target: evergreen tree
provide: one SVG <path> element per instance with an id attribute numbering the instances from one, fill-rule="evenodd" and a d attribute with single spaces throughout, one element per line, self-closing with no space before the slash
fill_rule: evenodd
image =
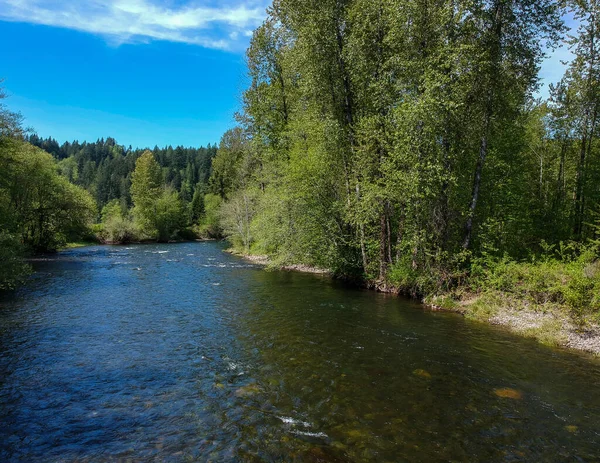
<path id="1" fill-rule="evenodd" d="M 154 225 L 157 212 L 156 207 L 157 202 L 161 195 L 163 188 L 163 180 L 161 170 L 151 151 L 146 151 L 137 159 L 135 169 L 132 174 L 131 185 L 131 195 L 134 207 L 134 214 L 141 229 L 151 236 L 155 231 Z"/>

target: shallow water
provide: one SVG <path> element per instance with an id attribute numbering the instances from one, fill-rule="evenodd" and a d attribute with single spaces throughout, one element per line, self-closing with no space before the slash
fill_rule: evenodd
<path id="1" fill-rule="evenodd" d="M 600 362 L 588 356 L 542 346 L 452 314 L 429 312 L 407 300 L 346 288 L 321 276 L 284 272 L 268 272 L 222 252 L 222 246 L 214 242 L 120 247 L 90 247 L 64 252 L 35 264 L 38 271 L 23 289 L 0 301 L 0 462 L 174 461 L 423 462 L 446 461 L 598 461 L 600 457 Z"/>

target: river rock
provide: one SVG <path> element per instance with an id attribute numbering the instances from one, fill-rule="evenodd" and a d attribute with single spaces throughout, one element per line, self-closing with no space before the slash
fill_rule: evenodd
<path id="1" fill-rule="evenodd" d="M 255 384 L 249 384 L 249 385 L 238 388 L 235 392 L 235 396 L 241 398 L 245 397 L 249 397 L 261 392 L 261 390 L 259 386 Z"/>
<path id="2" fill-rule="evenodd" d="M 508 398 L 518 400 L 522 399 L 523 395 L 522 392 L 515 389 L 509 388 L 498 388 L 493 391 L 496 396 L 503 398 Z"/>
<path id="3" fill-rule="evenodd" d="M 415 369 L 412 374 L 421 378 L 427 379 L 431 379 L 432 377 L 430 373 L 423 369 Z"/>

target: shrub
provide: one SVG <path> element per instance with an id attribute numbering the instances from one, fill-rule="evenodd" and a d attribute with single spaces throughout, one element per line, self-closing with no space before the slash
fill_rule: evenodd
<path id="1" fill-rule="evenodd" d="M 561 245 L 555 255 L 545 255 L 540 258 L 522 262 L 517 262 L 506 257 L 496 258 L 485 255 L 473 262 L 470 284 L 472 289 L 479 292 L 494 291 L 506 292 L 536 304 L 554 303 L 564 305 L 575 318 L 600 312 L 600 263 L 597 258 L 597 250 L 593 247 L 580 248 L 577 255 L 569 248 Z"/>
<path id="2" fill-rule="evenodd" d="M 222 201 L 220 196 L 212 194 L 207 194 L 204 198 L 204 213 L 198 225 L 198 232 L 200 236 L 207 238 L 221 238 L 222 234 L 219 217 L 219 212 L 221 207 Z"/>
<path id="3" fill-rule="evenodd" d="M 100 241 L 110 243 L 125 243 L 139 240 L 139 231 L 128 214 L 123 212 L 122 206 L 118 200 L 113 200 L 103 207 L 101 215 L 102 219 L 101 224 L 95 226 L 96 235 Z"/>

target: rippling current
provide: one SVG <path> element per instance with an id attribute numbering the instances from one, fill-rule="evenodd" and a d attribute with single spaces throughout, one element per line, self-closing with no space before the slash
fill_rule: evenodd
<path id="1" fill-rule="evenodd" d="M 229 462 L 295 461 L 299 462 L 572 461 L 600 461 L 600 362 L 584 355 L 548 348 L 488 326 L 470 322 L 457 315 L 424 311 L 419 305 L 398 298 L 346 288 L 322 276 L 266 271 L 224 253 L 216 242 L 118 247 L 89 247 L 63 252 L 36 263 L 37 272 L 23 289 L 0 300 L 0 462 L 200 461 Z"/>

